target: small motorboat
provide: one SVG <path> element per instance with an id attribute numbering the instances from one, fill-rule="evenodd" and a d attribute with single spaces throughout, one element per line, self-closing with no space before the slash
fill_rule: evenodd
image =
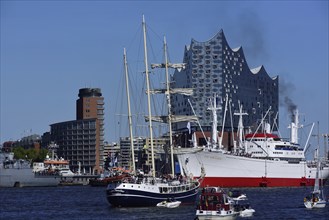
<path id="1" fill-rule="evenodd" d="M 239 216 L 242 217 L 252 217 L 255 212 L 255 210 L 248 206 L 249 207 L 241 207 L 240 211 L 238 212 L 240 213 Z"/>
<path id="2" fill-rule="evenodd" d="M 229 197 L 229 202 L 234 205 L 234 210 L 239 213 L 239 216 L 242 217 L 252 217 L 255 212 L 255 210 L 250 207 L 249 203 L 246 203 L 248 199 L 246 195 L 247 194 L 243 194 L 239 191 L 231 191 L 228 193 Z"/>
<path id="3" fill-rule="evenodd" d="M 202 189 L 201 195 L 199 197 L 196 213 L 196 219 L 202 220 L 205 219 L 232 219 L 232 220 L 236 219 L 239 214 L 239 212 L 234 209 L 234 203 L 230 202 L 230 198 L 221 188 L 217 187 L 207 187 Z"/>
<path id="4" fill-rule="evenodd" d="M 236 201 L 247 200 L 247 198 L 246 194 L 241 193 L 240 191 L 234 190 L 233 191 L 229 191 L 228 194 L 228 195 L 232 200 Z"/>
<path id="5" fill-rule="evenodd" d="M 241 195 L 235 198 L 232 199 L 238 201 L 244 200 L 247 200 L 247 196 L 244 194 Z"/>
<path id="6" fill-rule="evenodd" d="M 178 207 L 181 203 L 181 201 L 171 200 L 173 199 L 168 199 L 166 200 L 161 202 L 157 204 L 157 207 L 173 208 L 174 208 Z"/>

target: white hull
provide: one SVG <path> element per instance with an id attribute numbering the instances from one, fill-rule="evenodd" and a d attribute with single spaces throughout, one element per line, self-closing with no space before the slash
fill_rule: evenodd
<path id="1" fill-rule="evenodd" d="M 176 208 L 180 206 L 179 205 L 182 203 L 179 201 L 169 202 L 165 201 L 164 202 L 158 203 L 157 206 L 158 207 L 172 208 Z"/>
<path id="2" fill-rule="evenodd" d="M 227 220 L 233 220 L 237 218 L 238 214 L 237 212 L 229 211 L 203 211 L 197 210 L 196 215 L 198 220 L 207 220 L 214 219 Z"/>
<path id="3" fill-rule="evenodd" d="M 179 161 L 181 166 L 181 170 L 185 169 L 196 177 L 200 175 L 201 166 L 203 165 L 206 175 L 202 185 L 203 186 L 239 187 L 270 186 L 289 186 L 314 185 L 314 181 L 316 176 L 316 167 L 309 167 L 305 161 L 301 161 L 298 163 L 289 163 L 288 161 L 278 160 L 271 160 L 257 159 L 249 157 L 239 156 L 217 152 L 201 151 L 201 152 L 186 154 L 181 154 L 177 155 Z M 326 165 L 321 171 L 320 175 L 324 180 L 328 178 L 329 174 L 329 169 Z"/>
<path id="4" fill-rule="evenodd" d="M 255 212 L 255 210 L 253 209 L 246 209 L 242 211 L 240 211 L 240 215 L 238 216 L 243 217 L 252 217 Z"/>
<path id="5" fill-rule="evenodd" d="M 326 201 L 322 200 L 321 200 L 317 202 L 314 202 L 314 203 L 310 201 L 304 202 L 305 207 L 309 209 L 316 208 L 325 208 L 326 204 Z"/>

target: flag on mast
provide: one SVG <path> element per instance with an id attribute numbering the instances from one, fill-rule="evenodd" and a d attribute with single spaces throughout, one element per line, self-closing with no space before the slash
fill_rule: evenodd
<path id="1" fill-rule="evenodd" d="M 188 131 L 189 129 L 189 134 L 191 134 L 191 123 L 189 121 L 187 124 Z"/>

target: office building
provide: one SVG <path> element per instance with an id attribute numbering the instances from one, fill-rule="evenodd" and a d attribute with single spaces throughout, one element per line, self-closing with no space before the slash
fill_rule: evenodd
<path id="1" fill-rule="evenodd" d="M 57 155 L 66 159 L 69 160 L 71 170 L 77 172 L 79 168 L 79 161 L 80 163 L 80 168 L 82 173 L 94 174 L 100 172 L 100 167 L 99 150 L 100 142 L 97 133 L 100 133 L 97 123 L 97 119 L 86 119 L 84 120 L 76 120 L 57 123 L 51 125 L 51 134 L 54 141 L 59 147 L 57 151 Z"/>
<path id="2" fill-rule="evenodd" d="M 79 98 L 76 102 L 76 120 L 57 123 L 51 125 L 51 138 L 59 147 L 57 154 L 62 157 L 70 161 L 71 169 L 75 171 L 78 169 L 80 161 L 81 172 L 85 172 L 91 174 L 99 173 L 103 171 L 104 163 L 103 151 L 104 145 L 104 103 L 101 91 L 99 88 L 83 88 L 79 90 Z"/>
<path id="3" fill-rule="evenodd" d="M 131 148 L 130 137 L 121 137 L 120 140 L 120 162 L 122 167 L 128 169 L 132 169 L 132 153 Z M 137 137 L 133 139 L 134 151 L 134 156 L 135 168 L 138 169 L 143 169 L 142 166 L 144 151 L 145 142 L 145 138 Z"/>
<path id="4" fill-rule="evenodd" d="M 144 171 L 145 173 L 149 173 L 151 169 L 152 165 L 151 139 L 143 137 L 135 137 L 133 140 L 134 150 L 134 154 L 135 168 Z M 119 164 L 123 167 L 127 169 L 131 169 L 132 165 L 132 159 L 131 161 L 132 155 L 131 148 L 130 137 L 120 137 L 120 149 Z M 153 140 L 154 152 L 158 152 L 154 154 L 154 156 L 156 169 L 157 171 L 162 170 L 163 172 L 164 164 L 169 163 L 168 161 L 164 161 L 162 157 L 166 157 L 163 153 L 164 146 L 168 143 L 168 138 L 154 138 Z"/>

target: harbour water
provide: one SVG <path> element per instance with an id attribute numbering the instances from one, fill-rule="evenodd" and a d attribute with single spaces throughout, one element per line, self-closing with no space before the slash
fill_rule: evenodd
<path id="1" fill-rule="evenodd" d="M 178 219 L 191 220 L 195 219 L 195 206 L 182 206 L 175 209 L 170 209 L 153 207 L 145 208 L 113 208 L 107 202 L 105 192 L 105 188 L 101 187 L 81 186 L 63 186 L 61 187 L 42 187 L 20 188 L 0 188 L 0 219 L 85 219 L 165 219 Z M 304 208 L 303 201 L 304 196 L 313 189 L 309 187 L 301 187 L 299 188 L 241 188 L 240 191 L 247 194 L 250 204 L 256 211 L 255 215 L 251 219 L 294 219 L 298 220 L 303 219 L 329 219 L 329 202 L 324 209 L 312 210 L 308 210 Z M 328 201 L 329 197 L 329 186 L 325 186 L 325 199 Z"/>

